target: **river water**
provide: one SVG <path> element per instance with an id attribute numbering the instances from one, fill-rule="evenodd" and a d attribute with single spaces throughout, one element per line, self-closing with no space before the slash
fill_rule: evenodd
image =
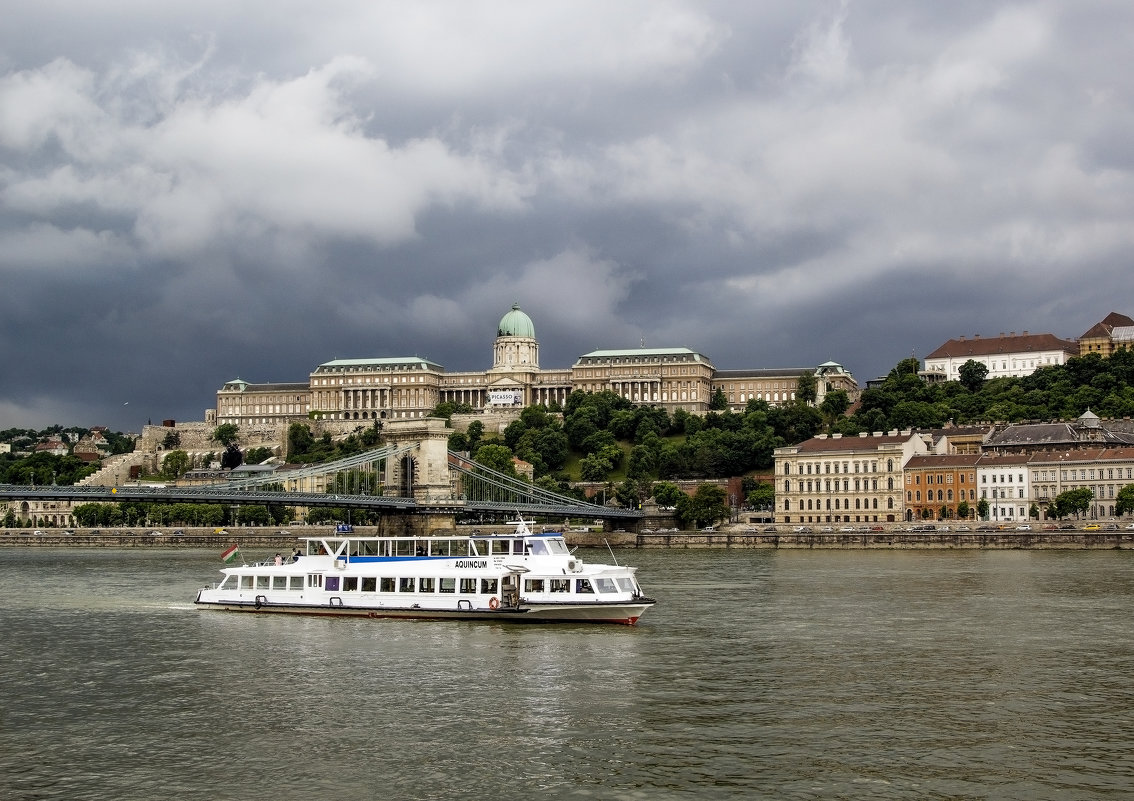
<path id="1" fill-rule="evenodd" d="M 0 560 L 0 799 L 476 799 L 544 796 L 562 799 L 1124 799 L 1134 797 L 1134 553 L 1124 551 L 620 551 L 617 558 L 640 566 L 640 583 L 661 602 L 635 628 L 301 618 L 196 611 L 191 604 L 196 588 L 218 577 L 219 554 L 205 551 L 2 549 Z M 610 554 L 579 552 L 604 562 Z"/>

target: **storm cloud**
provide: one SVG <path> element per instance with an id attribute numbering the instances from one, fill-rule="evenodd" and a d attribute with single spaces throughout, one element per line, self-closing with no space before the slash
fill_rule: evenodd
<path id="1" fill-rule="evenodd" d="M 1134 7 L 1108 2 L 718 2 L 292 2 L 41 2 L 15 4 L 0 31 L 0 428 L 102 424 L 126 431 L 158 419 L 200 420 L 225 380 L 297 381 L 331 358 L 419 355 L 456 370 L 487 370 L 497 321 L 517 301 L 535 322 L 543 367 L 567 367 L 589 350 L 639 346 L 694 348 L 725 369 L 842 363 L 863 382 L 956 336 L 1030 330 L 1074 339 L 1112 310 L 1130 314 L 1134 96 L 1128 33 L 1134 26 Z"/>

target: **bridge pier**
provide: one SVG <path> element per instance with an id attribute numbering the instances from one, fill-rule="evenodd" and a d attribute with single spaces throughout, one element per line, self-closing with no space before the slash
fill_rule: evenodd
<path id="1" fill-rule="evenodd" d="M 387 422 L 384 431 L 386 442 L 395 445 L 418 443 L 418 447 L 414 453 L 402 457 L 395 466 L 395 480 L 401 496 L 412 497 L 421 502 L 440 501 L 453 497 L 448 458 L 448 437 L 450 432 L 442 418 L 423 418 L 407 420 L 392 420 Z"/>

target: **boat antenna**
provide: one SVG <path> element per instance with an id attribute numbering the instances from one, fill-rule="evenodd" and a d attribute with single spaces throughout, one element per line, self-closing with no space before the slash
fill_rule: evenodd
<path id="1" fill-rule="evenodd" d="M 620 566 L 618 563 L 617 558 L 614 553 L 612 548 L 609 543 L 609 541 L 604 538 L 604 543 L 607 547 L 612 557 L 616 566 Z"/>

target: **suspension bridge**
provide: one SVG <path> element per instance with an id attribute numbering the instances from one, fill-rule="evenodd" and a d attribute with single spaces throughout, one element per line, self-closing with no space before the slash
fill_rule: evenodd
<path id="1" fill-rule="evenodd" d="M 250 473 L 218 483 L 189 486 L 132 485 L 112 486 L 42 486 L 0 485 L 0 501 L 63 500 L 73 504 L 118 502 L 227 504 L 239 506 L 275 504 L 303 508 L 327 507 L 373 510 L 388 516 L 419 518 L 419 526 L 435 525 L 439 517 L 519 515 L 545 518 L 579 518 L 634 523 L 643 516 L 638 510 L 604 506 L 542 489 L 521 479 L 493 470 L 447 448 L 448 431 L 443 421 L 429 418 L 411 421 L 391 421 L 386 428 L 385 446 L 331 462 L 301 467 L 284 466 L 274 470 Z"/>

